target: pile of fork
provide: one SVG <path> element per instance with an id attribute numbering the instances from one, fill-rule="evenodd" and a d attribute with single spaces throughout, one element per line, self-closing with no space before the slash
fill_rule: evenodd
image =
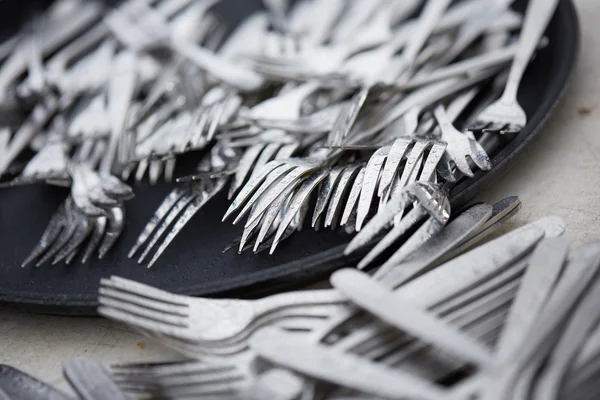
<path id="1" fill-rule="evenodd" d="M 354 269 L 339 270 L 330 277 L 332 288 L 285 293 L 255 300 L 192 298 L 170 293 L 118 277 L 101 281 L 99 314 L 127 324 L 188 358 L 182 362 L 116 365 L 112 369 L 114 382 L 121 392 L 144 398 L 185 399 L 490 399 L 593 399 L 599 395 L 600 315 L 596 306 L 600 296 L 600 242 L 570 247 L 564 238 L 565 224 L 559 217 L 546 217 L 480 245 L 476 244 L 518 211 L 519 201 L 510 197 L 493 206 L 481 203 L 463 212 L 410 259 L 369 275 Z"/>
<path id="2" fill-rule="evenodd" d="M 347 251 L 355 251 L 392 226 L 390 234 L 365 264 L 427 216 L 433 217 L 419 228 L 419 235 L 394 258 L 398 262 L 443 226 L 451 216 L 447 194 L 454 183 L 492 167 L 488 154 L 497 150 L 499 136 L 509 137 L 527 124 L 526 116 L 515 98 L 526 66 L 543 42 L 542 36 L 558 1 L 531 0 L 525 18 L 510 9 L 512 0 L 404 0 L 400 1 L 302 0 L 289 7 L 286 1 L 264 0 L 266 9 L 247 16 L 229 35 L 213 8 L 220 0 L 127 0 L 112 9 L 98 1 L 59 0 L 14 37 L 0 45 L 0 124 L 0 176 L 7 175 L 3 186 L 42 183 L 71 187 L 71 194 L 50 221 L 47 230 L 23 265 L 73 260 L 81 250 L 84 262 L 96 252 L 101 258 L 116 243 L 125 223 L 125 202 L 136 192 L 126 182 L 140 182 L 148 172 L 150 182 L 171 181 L 181 154 L 192 153 L 198 160 L 196 173 L 180 178 L 130 250 L 130 258 L 141 251 L 140 261 L 152 266 L 188 221 L 209 201 L 226 189 L 232 202 L 223 219 L 235 216 L 234 223 L 245 220 L 238 249 L 275 250 L 279 243 L 306 224 L 364 232 L 363 227 L 375 214 L 379 219 Z"/>

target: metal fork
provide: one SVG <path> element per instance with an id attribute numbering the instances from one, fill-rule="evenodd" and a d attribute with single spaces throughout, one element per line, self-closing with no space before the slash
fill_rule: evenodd
<path id="1" fill-rule="evenodd" d="M 242 382 L 255 379 L 246 377 L 243 373 L 235 368 L 233 363 L 213 365 L 205 362 L 190 362 L 161 365 L 139 365 L 117 366 L 116 371 L 117 379 L 123 387 L 129 388 L 133 391 L 139 391 L 145 393 L 162 393 L 173 397 L 177 397 L 195 391 L 199 393 L 206 393 L 211 389 L 228 387 L 224 384 L 216 385 L 217 382 L 227 382 L 231 385 L 239 381 L 239 387 L 243 387 Z M 482 338 L 486 338 L 486 329 L 476 330 L 475 326 L 471 327 L 473 319 L 461 320 L 459 317 L 456 323 L 466 327 L 467 331 L 479 334 Z M 413 346 L 408 348 L 410 352 L 404 351 L 404 358 L 422 348 L 421 346 Z M 453 309 L 453 305 L 449 304 L 446 308 L 442 307 L 436 312 L 444 314 L 444 309 Z M 484 307 L 477 315 L 489 315 L 489 310 Z M 479 324 L 483 328 L 486 324 L 484 318 Z M 485 292 L 490 296 L 489 289 L 480 288 Z M 456 320 L 457 316 L 452 317 L 452 313 L 446 317 Z M 348 347 L 338 345 L 338 349 L 342 350 Z M 295 382 L 300 385 L 301 380 L 296 377 Z M 391 366 L 393 362 L 391 360 L 384 363 Z M 236 364 L 237 365 L 245 359 L 241 358 Z M 364 357 L 371 357 L 371 356 L 360 353 Z M 500 320 L 495 326 L 502 325 Z M 470 318 L 481 318 L 476 315 Z"/>
<path id="2" fill-rule="evenodd" d="M 148 267 L 151 267 L 192 217 L 210 200 L 224 189 L 231 173 L 236 168 L 240 153 L 233 149 L 218 144 L 213 147 L 210 154 L 199 164 L 199 175 L 184 179 L 185 183 L 172 191 L 158 208 L 138 238 L 128 255 L 131 259 L 143 245 L 147 245 L 138 260 L 139 264 L 144 261 L 154 247 L 168 230 L 167 234 L 148 263 Z"/>
<path id="3" fill-rule="evenodd" d="M 228 360 L 227 364 L 212 365 L 205 362 L 200 362 L 165 365 L 140 365 L 116 366 L 116 372 L 117 380 L 125 387 L 146 393 L 155 390 L 176 397 L 195 390 L 199 393 L 204 393 L 209 390 L 214 389 L 217 382 L 227 382 L 231 385 L 238 382 L 241 387 L 243 382 L 248 379 L 242 372 L 238 370 Z M 234 365 L 244 362 L 243 358 Z"/>
<path id="4" fill-rule="evenodd" d="M 527 125 L 527 117 L 525 112 L 518 103 L 517 96 L 521 81 L 527 67 L 558 4 L 558 0 L 537 0 L 529 3 L 525 18 L 518 51 L 513 62 L 507 84 L 501 99 L 486 108 L 477 118 L 476 122 L 470 126 L 468 130 L 474 130 L 495 133 L 507 134 L 520 132 Z"/>
<path id="5" fill-rule="evenodd" d="M 132 189 L 121 182 L 117 178 L 110 176 L 100 176 L 87 165 L 71 165 L 68 170 L 73 179 L 71 193 L 51 219 L 48 226 L 37 245 L 31 253 L 22 264 L 23 267 L 35 262 L 38 266 L 52 259 L 53 265 L 64 259 L 67 264 L 71 262 L 88 237 L 89 240 L 81 262 L 85 263 L 97 248 L 101 259 L 110 250 L 122 232 L 124 225 L 124 206 L 123 201 L 133 197 Z"/>
<path id="6" fill-rule="evenodd" d="M 446 149 L 446 143 L 435 141 L 426 141 L 401 138 L 394 141 L 392 145 L 383 147 L 376 151 L 370 159 L 365 170 L 365 178 L 360 191 L 357 207 L 356 230 L 360 231 L 370 211 L 372 200 L 376 194 L 380 199 L 380 208 L 388 202 L 389 198 L 397 195 L 407 186 L 417 181 L 425 182 L 434 181 L 436 168 Z"/>
<path id="7" fill-rule="evenodd" d="M 169 345 L 177 349 L 183 350 L 184 354 L 214 354 L 219 348 L 226 349 L 228 344 L 244 338 L 255 329 L 261 319 L 261 315 L 265 316 L 283 309 L 290 309 L 287 318 L 291 315 L 302 316 L 306 314 L 308 309 L 318 305 L 320 310 L 315 309 L 316 315 L 329 315 L 328 310 L 339 310 L 338 304 L 345 302 L 345 298 L 334 291 L 306 291 L 274 296 L 256 301 L 195 299 L 171 294 L 137 283 L 117 278 L 113 278 L 102 282 L 99 312 L 107 317 L 125 322 L 143 329 L 170 337 Z M 440 273 L 436 271 L 426 279 L 413 281 L 411 289 L 403 289 L 415 294 L 438 280 L 434 277 Z M 439 290 L 429 294 L 437 296 L 452 292 L 456 286 L 449 286 L 447 290 Z M 529 241 L 515 234 L 525 248 L 532 246 Z M 206 319 L 206 309 L 212 309 L 211 314 L 216 320 Z M 469 279 L 463 278 L 459 283 L 468 285 Z M 230 321 L 235 324 L 223 325 L 223 321 Z M 198 313 L 203 314 L 201 319 L 194 316 Z M 228 317 L 235 314 L 235 318 Z"/>
<path id="8" fill-rule="evenodd" d="M 447 151 L 448 156 L 444 161 L 443 167 L 448 171 L 453 170 L 450 166 L 451 162 L 455 164 L 457 169 L 467 177 L 475 176 L 468 162 L 471 161 L 480 169 L 486 171 L 492 169 L 492 164 L 486 152 L 478 142 L 464 133 L 455 128 L 448 115 L 444 106 L 440 105 L 434 110 L 434 114 L 441 132 L 441 139 L 448 144 Z"/>

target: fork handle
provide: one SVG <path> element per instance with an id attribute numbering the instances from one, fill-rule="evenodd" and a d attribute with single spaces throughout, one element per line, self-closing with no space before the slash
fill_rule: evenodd
<path id="1" fill-rule="evenodd" d="M 523 30 L 522 29 L 518 50 L 512 65 L 507 85 L 503 97 L 504 102 L 512 102 L 516 101 L 518 90 L 523 76 L 528 65 L 539 42 L 557 7 L 559 0 L 531 0 L 526 13 Z"/>
<path id="2" fill-rule="evenodd" d="M 298 306 L 340 304 L 347 302 L 347 298 L 335 290 L 329 289 L 324 290 L 313 290 L 299 291 L 279 294 L 256 300 L 254 304 L 256 315 L 262 314 L 285 308 Z"/>
<path id="3" fill-rule="evenodd" d="M 403 56 L 412 66 L 422 48 L 434 30 L 435 26 L 439 21 L 448 7 L 451 1 L 449 0 L 429 0 L 426 4 L 424 9 L 421 14 L 418 25 L 417 30 L 413 33 L 411 38 L 404 51 Z"/>

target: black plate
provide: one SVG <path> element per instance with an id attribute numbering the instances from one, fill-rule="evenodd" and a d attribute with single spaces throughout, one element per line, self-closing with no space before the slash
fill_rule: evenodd
<path id="1" fill-rule="evenodd" d="M 42 186 L 8 189 L 0 191 L 0 300 L 47 312 L 75 313 L 90 312 L 96 301 L 99 278 L 118 275 L 179 293 L 193 295 L 221 295 L 249 297 L 282 290 L 312 281 L 354 260 L 342 257 L 342 250 L 349 237 L 343 233 L 305 231 L 284 242 L 274 255 L 245 253 L 240 255 L 234 251 L 222 252 L 240 233 L 240 228 L 219 221 L 228 204 L 224 198 L 215 199 L 189 223 L 152 269 L 147 269 L 125 256 L 144 225 L 170 189 L 168 185 L 153 187 L 142 185 L 136 188 L 136 198 L 127 203 L 127 227 L 116 248 L 102 261 L 95 260 L 85 265 L 45 265 L 39 268 L 19 268 L 20 262 L 25 259 L 40 237 L 50 218 L 67 194 L 64 190 Z M 547 33 L 551 44 L 540 52 L 528 70 L 518 98 L 529 116 L 529 125 L 492 158 L 494 169 L 487 173 L 478 173 L 476 178 L 459 184 L 452 193 L 453 207 L 463 205 L 487 187 L 508 169 L 513 157 L 523 149 L 540 129 L 564 93 L 574 68 L 579 44 L 578 20 L 572 3 L 568 0 L 562 0 Z M 229 0 L 220 4 L 219 12 L 229 23 L 238 20 L 259 4 L 259 0 Z M 2 8 L 4 3 L 0 3 L 1 26 L 11 15 Z M 525 1 L 516 4 L 524 10 Z"/>

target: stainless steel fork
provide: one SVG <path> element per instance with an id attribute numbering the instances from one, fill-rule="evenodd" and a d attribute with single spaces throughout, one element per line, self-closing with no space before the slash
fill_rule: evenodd
<path id="1" fill-rule="evenodd" d="M 487 132 L 508 134 L 520 132 L 527 125 L 527 117 L 517 100 L 518 91 L 522 78 L 538 44 L 558 4 L 558 0 L 537 0 L 529 3 L 525 18 L 518 51 L 515 57 L 504 93 L 501 99 L 491 105 L 482 112 L 470 129 Z"/>

